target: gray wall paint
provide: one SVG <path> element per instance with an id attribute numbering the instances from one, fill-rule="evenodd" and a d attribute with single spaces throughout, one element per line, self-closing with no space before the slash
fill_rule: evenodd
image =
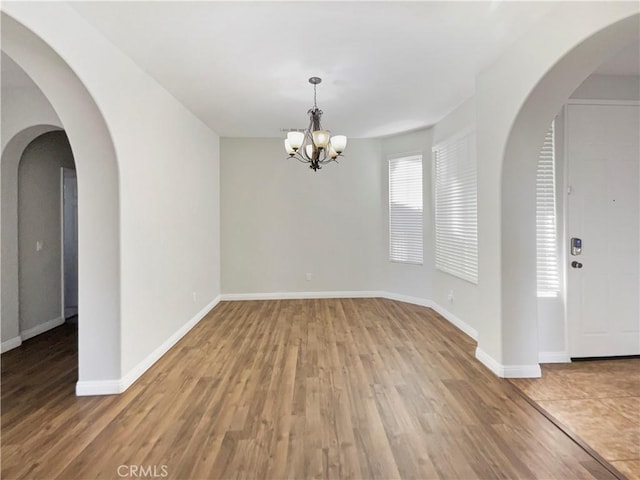
<path id="1" fill-rule="evenodd" d="M 64 132 L 57 131 L 45 134 L 37 138 L 25 149 L 20 162 L 18 176 L 18 227 L 20 332 L 28 330 L 61 316 L 61 205 L 60 167 L 75 168 L 72 152 Z M 42 242 L 42 250 L 36 251 L 36 241 Z"/>
<path id="2" fill-rule="evenodd" d="M 316 173 L 294 159 L 286 159 L 282 139 L 250 138 L 222 138 L 221 143 L 221 177 L 222 285 L 223 293 L 249 293 L 380 290 L 384 284 L 385 240 L 383 236 L 383 214 L 387 208 L 382 193 L 382 170 L 375 167 L 381 155 L 379 140 L 350 140 L 343 160 L 338 164 L 328 164 Z M 312 273 L 312 280 L 306 281 L 305 273 Z"/>

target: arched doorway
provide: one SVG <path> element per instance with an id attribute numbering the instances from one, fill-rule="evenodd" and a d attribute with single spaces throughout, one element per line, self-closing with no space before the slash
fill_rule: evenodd
<path id="1" fill-rule="evenodd" d="M 120 335 L 120 249 L 118 165 L 115 152 L 107 126 L 89 91 L 60 56 L 32 32 L 3 12 L 2 17 L 2 48 L 35 82 L 54 108 L 68 136 L 77 166 L 79 209 L 79 311 L 82 319 L 79 326 L 79 375 L 77 393 L 83 394 L 83 385 L 99 382 L 103 385 L 111 380 L 117 383 L 121 376 Z M 14 156 L 21 151 L 17 139 L 11 152 L 6 148 L 1 160 L 17 164 Z M 6 172 L 3 165 L 3 185 L 18 178 L 11 178 L 14 172 Z M 3 254 L 3 264 L 9 261 Z"/>
<path id="2" fill-rule="evenodd" d="M 639 37 L 638 13 L 603 26 L 568 51 L 553 63 L 541 66 L 540 79 L 532 90 L 528 93 L 511 126 L 502 159 L 501 199 L 501 244 L 502 274 L 501 292 L 502 314 L 502 348 L 503 364 L 533 365 L 538 363 L 538 336 L 535 264 L 535 176 L 538 152 L 546 131 L 552 120 L 563 104 L 589 74 L 608 57 Z"/>
<path id="3" fill-rule="evenodd" d="M 51 131 L 36 137 L 26 148 L 22 154 L 18 170 L 18 256 L 19 310 L 20 336 L 23 341 L 60 325 L 77 314 L 77 251 L 76 232 L 77 216 L 75 190 L 75 163 L 66 134 L 62 131 Z"/>
<path id="4" fill-rule="evenodd" d="M 1 265 L 2 271 L 0 277 L 2 284 L 2 337 L 3 351 L 19 346 L 21 342 L 19 323 L 19 293 L 18 270 L 18 203 L 18 167 L 21 156 L 25 149 L 34 139 L 48 132 L 57 131 L 61 128 L 54 125 L 36 125 L 25 129 L 17 133 L 7 144 L 2 154 L 1 167 L 2 186 L 0 190 L 2 194 L 2 209 L 1 220 L 2 244 Z"/>

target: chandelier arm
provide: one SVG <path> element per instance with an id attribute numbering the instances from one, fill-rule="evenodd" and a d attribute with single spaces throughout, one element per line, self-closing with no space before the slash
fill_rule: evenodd
<path id="1" fill-rule="evenodd" d="M 334 162 L 339 163 L 337 159 L 343 157 L 342 153 L 341 155 L 340 153 L 337 157 L 333 158 L 329 158 L 320 163 L 325 164 L 332 162 Z"/>
<path id="2" fill-rule="evenodd" d="M 310 114 L 310 121 L 309 125 L 304 134 L 304 139 L 299 151 L 301 150 L 301 156 L 306 159 L 307 162 L 310 163 L 314 160 L 308 156 L 306 150 L 306 145 L 312 145 L 313 149 L 313 139 L 311 134 L 313 126 L 313 119 Z"/>
<path id="3" fill-rule="evenodd" d="M 338 163 L 336 159 L 329 158 L 329 159 L 324 160 L 318 163 L 324 164 L 322 165 L 327 164 L 333 162 L 334 162 Z"/>

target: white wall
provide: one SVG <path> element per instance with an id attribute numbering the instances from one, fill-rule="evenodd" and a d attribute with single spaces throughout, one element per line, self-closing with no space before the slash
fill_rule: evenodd
<path id="1" fill-rule="evenodd" d="M 381 154 L 379 140 L 350 139 L 344 157 L 339 164 L 328 164 L 316 173 L 306 165 L 288 158 L 284 151 L 282 139 L 260 138 L 223 138 L 221 142 L 222 210 L 222 281 L 224 293 L 241 294 L 282 292 L 363 291 L 381 290 L 384 280 L 384 268 L 387 257 L 383 232 L 383 213 L 386 208 L 381 191 L 383 187 L 382 171 L 376 167 Z M 306 281 L 306 273 L 312 273 L 312 281 Z"/>
<path id="2" fill-rule="evenodd" d="M 203 309 L 216 300 L 220 293 L 220 260 L 219 137 L 197 119 L 163 89 L 138 71 L 134 74 L 133 88 L 139 92 L 129 111 L 119 111 L 112 124 L 112 133 L 121 163 L 122 273 L 122 375 L 130 371 Z M 144 125 L 144 129 L 131 130 L 131 124 Z"/>
<path id="3" fill-rule="evenodd" d="M 18 182 L 18 232 L 19 270 L 20 330 L 23 337 L 29 331 L 40 331 L 43 324 L 59 324 L 63 322 L 61 299 L 61 167 L 75 168 L 73 157 L 66 135 L 61 131 L 47 133 L 37 138 L 27 146 L 20 160 Z M 36 247 L 36 242 L 40 243 L 40 251 Z"/>
<path id="4" fill-rule="evenodd" d="M 119 279 L 120 308 L 102 324 L 113 326 L 108 335 L 116 335 L 121 348 L 118 373 L 92 373 L 83 369 L 83 315 L 104 291 L 83 289 L 83 284 L 102 273 L 100 269 L 88 270 L 83 258 L 92 242 L 100 241 L 90 224 L 101 217 L 89 218 L 87 214 L 93 202 L 98 201 L 93 195 L 102 185 L 91 177 L 90 135 L 77 135 L 79 117 L 69 108 L 72 98 L 60 96 L 51 102 L 58 112 L 66 108 L 65 115 L 60 114 L 74 150 L 78 172 L 79 204 L 80 306 L 80 380 L 90 390 L 112 391 L 124 388 L 148 367 L 216 301 L 220 292 L 219 199 L 219 141 L 216 135 L 130 59 L 117 49 L 67 5 L 60 3 L 33 4 L 13 3 L 3 7 L 6 12 L 40 36 L 73 71 L 97 106 L 107 127 L 117 157 L 118 189 L 107 208 L 114 208 L 118 215 L 119 241 L 113 247 L 120 252 L 114 273 Z M 16 41 L 11 44 L 13 53 L 21 55 L 35 74 L 41 64 L 36 57 L 25 51 L 30 46 Z M 42 91 L 55 93 L 55 85 L 47 84 L 45 76 L 40 76 Z M 82 150 L 82 155 L 76 155 L 76 148 Z"/>

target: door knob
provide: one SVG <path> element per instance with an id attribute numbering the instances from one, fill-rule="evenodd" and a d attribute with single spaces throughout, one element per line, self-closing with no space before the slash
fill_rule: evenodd
<path id="1" fill-rule="evenodd" d="M 581 269 L 583 266 L 583 264 L 577 261 L 573 261 L 572 260 L 571 265 L 574 268 Z"/>

